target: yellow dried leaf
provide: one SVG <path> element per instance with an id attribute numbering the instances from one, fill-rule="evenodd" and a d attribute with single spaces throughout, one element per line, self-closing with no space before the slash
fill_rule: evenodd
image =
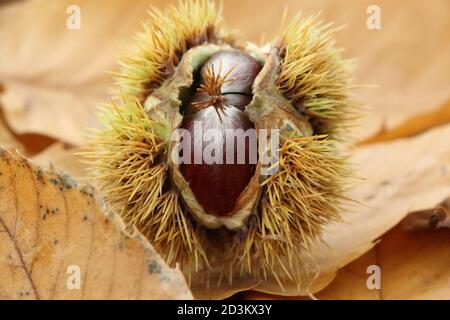
<path id="1" fill-rule="evenodd" d="M 120 218 L 105 207 L 101 200 L 90 187 L 80 187 L 71 177 L 51 171 L 44 171 L 24 158 L 0 149 L 0 257 L 0 298 L 7 299 L 188 299 L 192 296 L 180 271 L 168 267 L 144 238 L 136 231 L 126 232 Z"/>
<path id="2" fill-rule="evenodd" d="M 85 143 L 85 128 L 97 125 L 95 117 L 96 104 L 107 99 L 109 87 L 112 83 L 112 76 L 106 72 L 116 68 L 115 55 L 121 50 L 124 40 L 130 38 L 148 9 L 148 1 L 144 0 L 133 1 L 132 5 L 126 0 L 110 2 L 82 0 L 74 2 L 67 0 L 51 0 L 47 1 L 23 1 L 0 7 L 0 84 L 4 89 L 0 96 L 0 106 L 4 109 L 6 119 L 16 133 L 38 133 L 76 145 Z M 65 24 L 72 14 L 68 7 L 75 4 L 80 8 L 80 29 L 70 29 Z"/>

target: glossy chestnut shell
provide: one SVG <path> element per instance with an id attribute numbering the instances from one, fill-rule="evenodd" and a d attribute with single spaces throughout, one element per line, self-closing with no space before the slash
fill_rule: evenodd
<path id="1" fill-rule="evenodd" d="M 261 68 L 260 64 L 254 59 L 245 53 L 230 50 L 219 52 L 210 57 L 202 67 L 195 82 L 196 92 L 183 104 L 183 118 L 180 128 L 187 130 L 190 134 L 191 156 L 191 162 L 180 164 L 180 171 L 188 183 L 198 202 L 208 214 L 222 217 L 232 215 L 237 200 L 255 173 L 257 158 L 257 143 L 255 127 L 248 117 L 245 108 L 252 100 L 252 85 Z M 214 163 L 205 159 L 204 154 L 210 155 L 215 159 Z M 214 85 L 212 77 L 221 82 L 214 88 L 208 87 Z M 201 161 L 195 161 L 199 154 L 203 155 Z M 201 132 L 195 129 L 202 128 Z M 207 134 L 214 132 L 213 136 Z"/>

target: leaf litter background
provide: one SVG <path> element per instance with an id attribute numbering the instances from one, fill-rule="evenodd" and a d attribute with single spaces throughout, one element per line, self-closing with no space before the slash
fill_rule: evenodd
<path id="1" fill-rule="evenodd" d="M 443 202 L 450 194 L 450 25 L 450 4 L 447 0 L 417 1 L 376 1 L 381 8 L 382 30 L 370 31 L 366 27 L 368 1 L 224 1 L 224 14 L 228 27 L 239 30 L 242 38 L 259 43 L 271 40 L 278 30 L 285 6 L 289 17 L 300 11 L 308 15 L 321 11 L 322 19 L 347 27 L 338 33 L 338 44 L 346 49 L 345 56 L 358 58 L 355 83 L 378 87 L 357 89 L 355 97 L 370 108 L 352 131 L 354 142 L 350 150 L 356 172 L 362 179 L 356 182 L 350 196 L 362 203 L 349 208 L 348 225 L 329 227 L 324 237 L 331 246 L 319 250 L 316 255 L 324 274 L 315 285 L 314 296 L 320 299 L 450 299 L 450 232 L 445 227 L 450 225 L 450 206 Z M 64 1 L 48 0 L 44 1 L 9 1 L 0 6 L 0 145 L 13 153 L 17 150 L 37 164 L 48 167 L 50 163 L 84 182 L 84 164 L 72 154 L 84 146 L 86 128 L 96 126 L 95 112 L 97 103 L 107 99 L 113 80 L 108 71 L 117 70 L 115 60 L 125 42 L 129 42 L 145 17 L 148 3 L 163 8 L 167 1 L 156 0 L 148 1 Z M 0 298 L 36 298 L 36 291 L 40 298 L 191 298 L 181 273 L 166 266 L 143 238 L 133 230 L 125 232 L 121 223 L 113 213 L 109 213 L 97 196 L 83 187 L 67 183 L 54 169 L 45 172 L 23 160 L 20 155 L 2 152 L 0 172 L 9 172 L 0 176 L 0 239 Z M 93 266 L 79 295 L 58 289 L 71 256 Z M 69 4 L 79 4 L 82 13 L 81 30 L 68 30 L 65 26 Z M 367 266 L 378 264 L 382 271 L 381 290 L 367 290 Z M 234 297 L 253 299 L 282 297 L 254 291 L 243 291 Z M 439 212 L 441 219 L 435 228 L 428 228 L 429 218 Z M 235 291 L 219 290 L 215 297 L 205 293 L 205 297 L 225 298 Z M 238 282 L 237 289 L 251 289 L 259 284 Z M 267 284 L 255 289 L 267 292 L 277 291 Z M 427 210 L 409 215 L 403 223 L 398 224 L 408 213 L 418 210 Z M 133 283 L 127 290 L 118 291 L 125 283 Z M 119 264 L 111 269 L 111 254 Z M 133 270 L 138 266 L 146 266 L 133 273 L 119 270 Z M 202 292 L 194 289 L 195 296 L 203 297 Z M 93 281 L 103 284 L 94 290 Z M 130 246 L 121 246 L 122 237 Z M 89 223 L 81 223 L 86 215 Z"/>

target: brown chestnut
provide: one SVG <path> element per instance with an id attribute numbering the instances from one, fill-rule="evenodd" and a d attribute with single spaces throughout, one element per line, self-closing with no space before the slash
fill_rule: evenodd
<path id="1" fill-rule="evenodd" d="M 237 199 L 248 184 L 255 172 L 257 159 L 257 142 L 254 124 L 250 121 L 244 109 L 252 101 L 252 85 L 262 67 L 253 58 L 241 52 L 235 51 L 222 51 L 212 56 L 203 66 L 199 74 L 197 91 L 185 105 L 181 127 L 190 133 L 191 143 L 191 162 L 180 164 L 180 170 L 199 203 L 207 213 L 217 216 L 232 216 Z M 213 164 L 202 157 L 212 149 Z M 201 163 L 195 163 L 195 155 L 202 155 Z M 195 122 L 202 128 L 201 133 L 195 130 Z M 209 132 L 217 132 L 214 138 L 207 136 Z"/>

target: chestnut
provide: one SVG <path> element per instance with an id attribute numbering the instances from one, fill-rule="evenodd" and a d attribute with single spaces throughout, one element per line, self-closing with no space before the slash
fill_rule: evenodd
<path id="1" fill-rule="evenodd" d="M 249 182 L 255 172 L 257 155 L 255 126 L 249 119 L 244 109 L 252 100 L 252 85 L 261 68 L 257 61 L 245 53 L 234 51 L 223 51 L 215 54 L 204 64 L 199 75 L 197 91 L 183 108 L 184 112 L 182 123 L 180 127 L 189 131 L 191 140 L 191 162 L 180 164 L 180 170 L 200 204 L 207 213 L 218 216 L 227 216 L 233 213 L 236 201 Z M 215 143 L 214 152 L 221 151 L 220 159 L 214 163 L 206 163 L 204 158 L 200 163 L 195 163 L 194 155 L 203 154 L 211 143 Z M 212 131 L 217 131 L 218 138 L 212 141 L 205 134 Z M 242 152 L 244 148 L 245 160 L 239 164 L 238 152 Z M 196 132 L 193 125 L 197 121 L 201 124 L 202 132 Z M 244 140 L 240 139 L 243 134 L 247 135 Z M 252 142 L 255 148 L 249 148 Z M 243 145 L 237 142 L 244 141 Z"/>

